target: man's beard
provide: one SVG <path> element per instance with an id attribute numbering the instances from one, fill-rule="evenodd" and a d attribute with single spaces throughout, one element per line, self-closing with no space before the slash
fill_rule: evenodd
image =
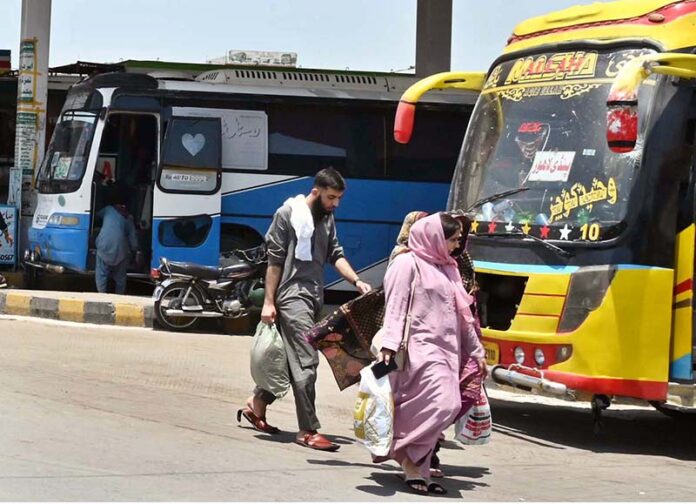
<path id="1" fill-rule="evenodd" d="M 313 202 L 311 206 L 311 210 L 314 220 L 318 221 L 322 219 L 326 216 L 331 214 L 333 211 L 327 211 L 324 207 L 321 201 L 321 197 L 317 197 Z"/>

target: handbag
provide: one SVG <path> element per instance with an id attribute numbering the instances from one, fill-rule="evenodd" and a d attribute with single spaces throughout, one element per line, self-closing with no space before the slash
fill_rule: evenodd
<path id="1" fill-rule="evenodd" d="M 492 430 L 492 423 L 491 412 L 489 402 L 485 389 L 482 385 L 479 400 L 455 423 L 455 439 L 466 445 L 480 445 L 489 443 Z"/>
<path id="2" fill-rule="evenodd" d="M 407 307 L 407 312 L 401 342 L 398 349 L 393 356 L 399 370 L 403 370 L 407 364 L 408 360 L 408 343 L 412 319 L 412 307 L 415 289 L 419 274 L 419 270 L 417 262 L 414 257 L 416 272 L 412 281 L 410 291 Z M 382 330 L 380 329 L 374 336 L 371 347 L 371 351 L 375 355 L 381 351 Z"/>

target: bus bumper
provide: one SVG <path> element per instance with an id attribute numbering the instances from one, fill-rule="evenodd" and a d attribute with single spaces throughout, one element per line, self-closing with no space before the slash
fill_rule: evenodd
<path id="1" fill-rule="evenodd" d="M 507 367 L 502 365 L 498 365 L 493 367 L 491 374 L 494 381 L 498 384 L 522 388 L 542 394 L 565 399 L 574 400 L 576 397 L 575 391 L 567 387 L 567 385 L 547 379 L 542 371 L 522 366 L 514 365 Z"/>

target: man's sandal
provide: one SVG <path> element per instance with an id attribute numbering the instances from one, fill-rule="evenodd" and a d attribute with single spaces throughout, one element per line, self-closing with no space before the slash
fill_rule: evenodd
<path id="1" fill-rule="evenodd" d="M 266 421 L 265 417 L 258 417 L 250 408 L 246 407 L 238 410 L 237 415 L 237 421 L 240 422 L 242 417 L 246 419 L 254 428 L 256 430 L 264 433 L 271 434 L 276 434 L 281 431 L 276 427 L 269 425 Z"/>
<path id="2" fill-rule="evenodd" d="M 322 451 L 337 451 L 341 446 L 330 441 L 322 435 L 318 433 L 307 433 L 300 439 L 296 439 L 295 442 L 300 445 L 303 446 Z"/>

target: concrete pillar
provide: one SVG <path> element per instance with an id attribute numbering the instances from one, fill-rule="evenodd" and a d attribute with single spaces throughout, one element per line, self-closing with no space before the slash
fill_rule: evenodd
<path id="1" fill-rule="evenodd" d="M 48 67 L 51 9 L 51 0 L 22 0 L 21 29 L 21 36 L 19 52 L 19 63 L 16 134 L 14 165 L 10 173 L 8 204 L 17 207 L 23 224 L 20 228 L 26 228 L 35 206 L 35 198 L 33 192 L 33 181 L 44 154 L 48 81 Z"/>
<path id="2" fill-rule="evenodd" d="M 418 0 L 417 7 L 416 64 L 416 76 L 422 77 L 450 70 L 451 60 L 452 14 L 452 0 Z"/>

